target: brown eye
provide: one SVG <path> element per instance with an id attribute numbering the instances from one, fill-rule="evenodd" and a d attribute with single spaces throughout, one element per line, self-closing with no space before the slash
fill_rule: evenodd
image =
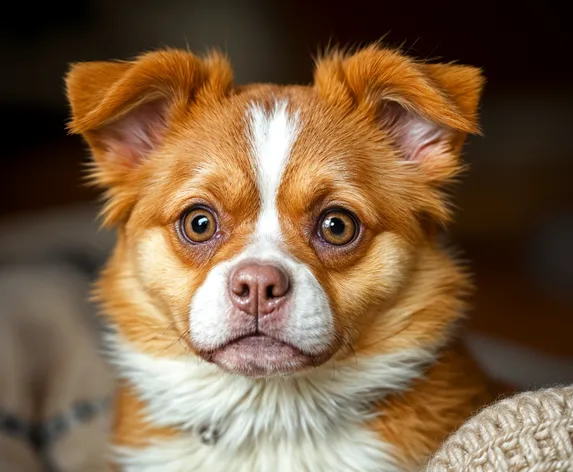
<path id="1" fill-rule="evenodd" d="M 324 241 L 332 245 L 340 246 L 345 245 L 353 241 L 357 234 L 358 230 L 357 224 L 355 219 L 350 213 L 343 210 L 333 210 L 326 213 L 322 218 L 320 224 L 320 235 Z"/>
<path id="2" fill-rule="evenodd" d="M 198 207 L 188 210 L 181 219 L 181 230 L 186 239 L 195 243 L 202 243 L 211 239 L 217 231 L 217 222 L 212 212 L 204 208 L 196 208 Z"/>

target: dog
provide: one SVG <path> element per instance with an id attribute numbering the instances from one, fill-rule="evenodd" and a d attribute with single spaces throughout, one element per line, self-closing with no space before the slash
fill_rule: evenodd
<path id="1" fill-rule="evenodd" d="M 106 191 L 102 223 L 117 230 L 117 245 L 96 286 L 96 295 L 110 330 L 105 342 L 119 380 L 112 442 L 115 468 L 124 471 L 294 472 L 409 471 L 419 468 L 443 439 L 489 399 L 486 381 L 457 340 L 456 329 L 465 313 L 472 285 L 466 269 L 440 241 L 440 229 L 452 219 L 447 189 L 463 168 L 460 156 L 466 136 L 479 133 L 477 111 L 484 80 L 480 70 L 471 66 L 423 63 L 376 44 L 353 52 L 331 51 L 317 60 L 312 86 L 234 85 L 231 66 L 223 54 L 212 52 L 201 57 L 184 50 L 168 49 L 146 53 L 129 62 L 90 62 L 73 64 L 65 80 L 72 113 L 69 132 L 83 135 L 94 155 L 90 178 Z"/>

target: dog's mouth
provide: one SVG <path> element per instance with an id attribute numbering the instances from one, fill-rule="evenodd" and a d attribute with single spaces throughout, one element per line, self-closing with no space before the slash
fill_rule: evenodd
<path id="1" fill-rule="evenodd" d="M 277 375 L 289 375 L 323 363 L 325 361 L 305 353 L 288 343 L 267 335 L 257 333 L 239 337 L 212 351 L 200 353 L 204 359 L 217 365 L 222 369 L 228 372 L 249 377 L 267 377 Z"/>

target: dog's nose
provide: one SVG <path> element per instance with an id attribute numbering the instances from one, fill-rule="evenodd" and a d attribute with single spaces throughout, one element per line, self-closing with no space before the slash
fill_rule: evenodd
<path id="1" fill-rule="evenodd" d="M 230 282 L 230 294 L 233 304 L 242 311 L 253 316 L 264 316 L 270 314 L 286 301 L 290 293 L 290 282 L 287 273 L 282 269 L 274 265 L 249 263 L 236 268 L 231 275 Z"/>

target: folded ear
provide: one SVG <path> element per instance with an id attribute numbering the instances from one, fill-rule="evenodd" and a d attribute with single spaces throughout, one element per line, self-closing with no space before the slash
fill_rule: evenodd
<path id="1" fill-rule="evenodd" d="M 417 165 L 429 183 L 440 183 L 455 175 L 460 168 L 459 155 L 463 143 L 468 133 L 479 133 L 477 110 L 481 90 L 484 82 L 480 70 L 472 67 L 447 64 L 425 64 L 414 61 L 394 51 L 382 49 L 372 46 L 347 57 L 337 52 L 319 61 L 315 73 L 315 87 L 324 98 L 345 107 L 362 108 L 371 119 L 375 120 L 393 144 L 402 160 Z"/>
<path id="2" fill-rule="evenodd" d="M 169 130 L 169 123 L 188 112 L 193 103 L 209 100 L 218 100 L 227 95 L 232 86 L 232 72 L 226 60 L 217 54 L 213 54 L 202 60 L 187 51 L 167 50 L 145 54 L 132 62 L 96 62 L 75 64 L 66 77 L 67 94 L 72 110 L 72 119 L 69 125 L 70 132 L 82 134 L 90 146 L 95 162 L 93 178 L 97 183 L 109 189 L 106 221 L 121 219 L 129 206 L 129 196 L 134 197 L 134 191 L 126 189 L 135 177 L 138 166 L 161 146 Z"/>

